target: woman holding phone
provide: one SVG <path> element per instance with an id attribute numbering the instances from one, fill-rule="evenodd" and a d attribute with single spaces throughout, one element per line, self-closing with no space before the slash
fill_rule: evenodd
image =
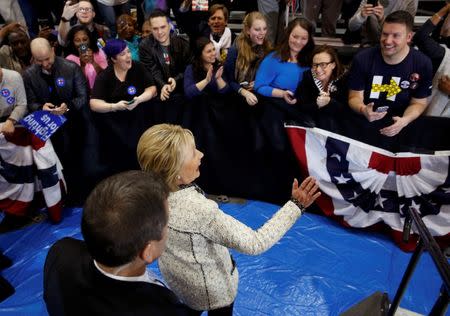
<path id="1" fill-rule="evenodd" d="M 106 175 L 137 168 L 135 153 L 137 142 L 143 131 L 151 124 L 145 120 L 147 116 L 147 102 L 157 95 L 157 91 L 152 78 L 141 63 L 132 61 L 130 52 L 125 41 L 118 39 L 108 40 L 103 50 L 109 59 L 110 65 L 97 76 L 90 101 L 90 107 L 94 114 L 94 121 L 99 133 L 100 159 L 105 168 Z"/>
<path id="2" fill-rule="evenodd" d="M 72 27 L 67 36 L 68 45 L 66 51 L 67 59 L 72 61 L 80 65 L 89 85 L 90 91 L 93 88 L 97 75 L 107 67 L 107 58 L 103 51 L 98 48 L 96 41 L 92 34 L 85 25 L 80 24 Z"/>

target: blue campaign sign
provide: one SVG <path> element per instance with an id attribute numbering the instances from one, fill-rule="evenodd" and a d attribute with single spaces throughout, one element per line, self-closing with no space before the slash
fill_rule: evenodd
<path id="1" fill-rule="evenodd" d="M 32 113 L 27 116 L 18 122 L 25 127 L 31 132 L 41 139 L 41 140 L 46 141 L 53 135 L 60 126 L 64 124 L 67 119 L 62 115 L 56 115 L 49 112 L 41 110 Z"/>

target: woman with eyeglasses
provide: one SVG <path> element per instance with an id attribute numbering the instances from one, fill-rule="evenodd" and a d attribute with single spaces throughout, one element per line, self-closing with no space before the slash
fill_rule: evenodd
<path id="1" fill-rule="evenodd" d="M 333 131 L 338 132 L 337 118 L 347 107 L 347 98 L 348 92 L 346 71 L 339 60 L 335 49 L 326 45 L 315 47 L 312 56 L 312 65 L 311 69 L 305 73 L 302 81 L 295 92 L 298 99 L 297 105 L 300 112 L 313 119 L 317 127 Z"/>

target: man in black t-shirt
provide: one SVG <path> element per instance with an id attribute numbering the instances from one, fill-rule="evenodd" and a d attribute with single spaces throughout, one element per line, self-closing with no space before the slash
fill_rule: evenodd
<path id="1" fill-rule="evenodd" d="M 349 105 L 356 112 L 365 116 L 369 122 L 379 121 L 381 134 L 390 137 L 397 135 L 402 129 L 421 115 L 427 107 L 427 98 L 431 93 L 432 67 L 430 59 L 420 52 L 410 48 L 409 44 L 412 38 L 413 17 L 407 11 L 397 11 L 387 16 L 384 22 L 379 47 L 369 48 L 358 53 L 353 61 L 349 79 Z"/>

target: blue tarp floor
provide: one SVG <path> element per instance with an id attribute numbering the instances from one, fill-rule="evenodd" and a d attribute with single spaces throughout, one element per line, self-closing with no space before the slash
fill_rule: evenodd
<path id="1" fill-rule="evenodd" d="M 239 292 L 235 304 L 235 315 L 338 315 L 353 305 L 377 291 L 387 292 L 391 302 L 412 254 L 402 252 L 387 236 L 342 227 L 327 217 L 306 213 L 281 240 L 265 253 L 259 256 L 248 256 L 233 252 L 240 274 Z M 22 230 L 0 235 L 0 246 L 6 255 L 13 260 L 14 265 L 0 273 L 16 287 L 16 293 L 0 304 L 0 315 L 48 315 L 42 297 L 43 267 L 49 247 L 57 240 L 66 236 L 81 238 L 79 223 L 82 209 L 65 209 L 63 222 L 55 225 L 45 222 L 31 226 Z M 420 314 L 428 314 L 437 298 L 442 282 L 429 255 L 425 252 L 419 263 L 400 305 L 404 308 Z M 221 204 L 222 209 L 253 228 L 261 226 L 277 209 L 276 205 L 255 201 L 248 201 L 243 204 Z M 157 271 L 157 266 L 155 262 L 149 268 Z"/>

